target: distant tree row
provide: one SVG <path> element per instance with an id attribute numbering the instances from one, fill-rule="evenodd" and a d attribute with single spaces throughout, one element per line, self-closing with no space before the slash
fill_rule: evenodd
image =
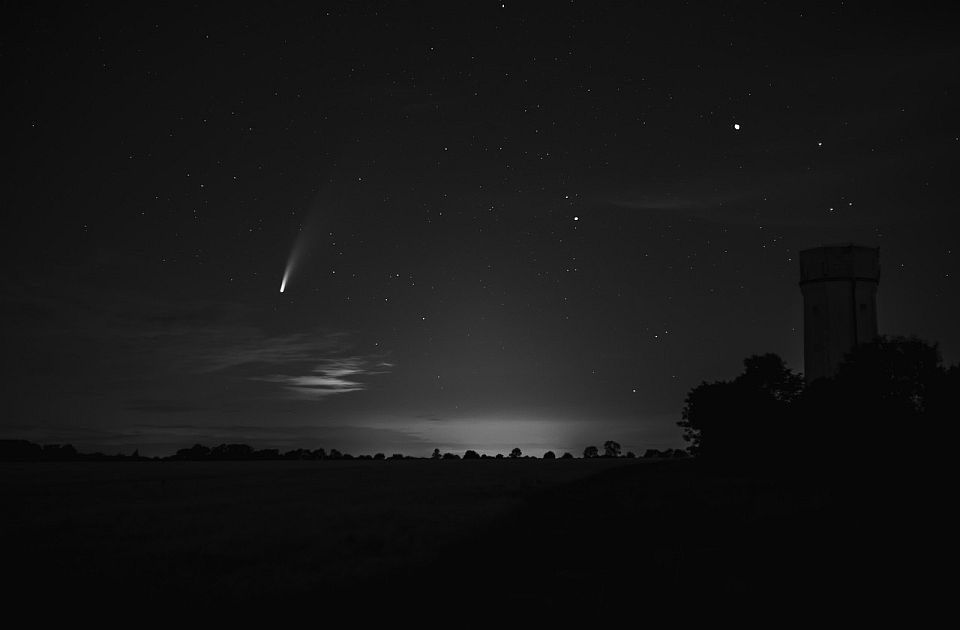
<path id="1" fill-rule="evenodd" d="M 604 448 L 604 453 L 601 457 L 597 446 L 589 446 L 584 449 L 583 458 L 587 459 L 600 457 L 607 458 L 614 458 L 618 457 L 633 458 L 637 456 L 632 452 L 628 452 L 624 455 L 621 454 L 621 447 L 616 441 L 606 441 Z M 462 459 L 503 459 L 505 455 L 499 454 L 493 456 L 481 455 L 473 450 L 467 450 L 462 457 Z M 443 453 L 438 449 L 434 449 L 431 459 L 461 459 L 459 455 L 449 452 Z M 673 457 L 674 449 L 663 452 L 649 448 L 645 457 Z M 520 448 L 514 448 L 507 457 L 511 459 L 537 459 L 532 456 L 524 456 Z M 542 459 L 551 460 L 558 459 L 556 452 L 548 451 L 543 454 Z M 566 451 L 559 459 L 574 459 L 574 455 Z M 678 451 L 684 456 L 686 452 Z"/>
<path id="2" fill-rule="evenodd" d="M 596 458 L 600 457 L 607 458 L 617 458 L 622 456 L 628 458 L 636 458 L 634 452 L 628 452 L 624 455 L 621 455 L 622 451 L 621 445 L 615 441 L 605 441 L 603 453 L 601 456 L 599 449 L 595 446 L 589 446 L 584 449 L 583 458 Z M 659 451 L 653 450 L 646 451 L 653 456 L 654 453 L 659 453 Z"/>
<path id="3" fill-rule="evenodd" d="M 178 450 L 176 454 L 164 459 L 171 460 L 198 461 L 238 461 L 261 460 L 382 460 L 389 459 L 384 453 L 378 453 L 374 455 L 362 455 L 354 456 L 336 449 L 325 450 L 324 448 L 310 449 L 299 448 L 281 453 L 278 449 L 255 449 L 245 444 L 222 444 L 214 448 L 210 448 L 196 443 L 193 447 Z M 392 460 L 413 458 L 396 453 L 388 457 Z"/>
<path id="4" fill-rule="evenodd" d="M 89 461 L 145 461 L 150 458 L 140 456 L 138 451 L 134 451 L 131 455 L 108 455 L 101 453 L 80 453 L 70 444 L 63 445 L 55 444 L 40 445 L 24 440 L 7 440 L 0 440 L 0 461 L 44 462 Z"/>
<path id="5" fill-rule="evenodd" d="M 24 440 L 0 440 L 0 461 L 146 461 L 150 459 L 170 461 L 264 461 L 287 460 L 315 461 L 322 460 L 400 460 L 421 458 L 395 453 L 388 457 L 383 453 L 354 456 L 336 449 L 308 449 L 300 448 L 283 452 L 278 449 L 256 449 L 246 444 L 221 444 L 212 448 L 200 444 L 180 449 L 173 455 L 162 458 L 149 458 L 140 456 L 138 450 L 130 455 L 81 454 L 71 445 L 40 445 Z M 586 459 L 597 458 L 636 457 L 631 451 L 621 456 L 621 447 L 616 441 L 606 441 L 603 456 L 595 446 L 588 446 L 582 456 Z M 434 449 L 431 459 L 443 460 L 504 459 L 504 454 L 493 455 L 481 454 L 474 450 L 468 450 L 461 456 L 451 452 L 443 453 L 438 449 Z M 663 452 L 650 449 L 643 457 L 673 457 L 675 453 L 683 453 L 672 449 Z M 524 456 L 520 448 L 515 448 L 505 457 L 511 459 L 537 459 L 531 456 Z M 558 459 L 554 451 L 547 451 L 542 458 L 546 460 Z M 559 459 L 575 459 L 571 453 L 565 452 Z"/>

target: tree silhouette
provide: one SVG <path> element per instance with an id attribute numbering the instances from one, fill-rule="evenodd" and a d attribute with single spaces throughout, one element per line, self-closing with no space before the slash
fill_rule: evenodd
<path id="1" fill-rule="evenodd" d="M 520 448 L 514 448 L 510 453 L 509 457 L 514 458 L 520 458 L 522 454 L 522 452 Z"/>
<path id="2" fill-rule="evenodd" d="M 208 459 L 211 452 L 211 448 L 196 443 L 193 447 L 187 448 L 179 449 L 175 456 L 176 459 L 192 460 L 199 460 Z"/>
<path id="3" fill-rule="evenodd" d="M 432 459 L 440 459 L 441 457 L 441 453 L 439 449 L 440 448 L 435 448 L 431 456 Z"/>
<path id="4" fill-rule="evenodd" d="M 464 452 L 463 458 L 464 460 L 469 459 L 480 459 L 480 455 L 474 450 L 468 450 Z"/>
<path id="5" fill-rule="evenodd" d="M 594 458 L 598 457 L 599 451 L 596 446 L 589 446 L 584 449 L 583 456 L 585 458 Z"/>
<path id="6" fill-rule="evenodd" d="M 544 453 L 543 458 L 544 459 L 555 459 L 556 457 L 555 453 L 552 451 L 548 451 Z"/>
<path id="7" fill-rule="evenodd" d="M 778 355 L 771 353 L 760 355 L 751 355 L 744 360 L 745 371 L 734 382 L 750 390 L 765 393 L 775 400 L 789 404 L 795 401 L 803 389 L 803 377 L 799 374 L 792 372 Z"/>
<path id="8" fill-rule="evenodd" d="M 604 457 L 611 458 L 615 458 L 620 456 L 621 452 L 621 445 L 613 440 L 604 442 Z"/>
<path id="9" fill-rule="evenodd" d="M 744 360 L 744 372 L 732 381 L 703 382 L 688 393 L 679 424 L 684 430 L 683 438 L 690 443 L 689 452 L 708 459 L 753 459 L 771 454 L 782 444 L 788 427 L 793 425 L 791 405 L 797 400 L 803 387 L 802 377 L 788 369 L 782 359 L 775 354 L 751 355 Z"/>
<path id="10" fill-rule="evenodd" d="M 940 434 L 948 420 L 956 415 L 956 375 L 957 367 L 944 368 L 937 344 L 926 342 L 916 337 L 893 337 L 881 336 L 870 343 L 857 346 L 844 358 L 834 379 L 821 379 L 809 385 L 801 400 L 800 413 L 810 430 L 829 435 L 834 442 L 846 449 L 854 449 L 866 456 L 880 456 L 901 448 L 904 441 L 912 439 L 921 431 L 929 431 L 935 435 Z M 814 437 L 806 434 L 807 442 L 814 442 Z"/>
<path id="11" fill-rule="evenodd" d="M 880 337 L 872 343 L 860 345 L 851 351 L 839 367 L 835 382 L 852 391 L 859 397 L 865 397 L 887 410 L 893 410 L 896 414 L 909 417 L 922 414 L 927 410 L 930 396 L 944 373 L 937 344 L 929 344 L 917 338 L 889 337 Z"/>
<path id="12" fill-rule="evenodd" d="M 833 378 L 818 379 L 804 388 L 800 376 L 790 371 L 776 354 L 754 355 L 744 360 L 744 372 L 732 381 L 703 382 L 688 393 L 679 424 L 684 430 L 683 438 L 691 444 L 687 451 L 711 462 L 761 462 L 773 466 L 805 464 L 819 466 L 831 462 L 846 465 L 841 459 L 861 461 L 866 458 L 883 457 L 899 449 L 920 430 L 940 434 L 948 421 L 957 415 L 958 367 L 944 368 L 937 346 L 914 337 L 881 337 L 851 349 Z M 846 453 L 842 459 L 833 453 Z"/>

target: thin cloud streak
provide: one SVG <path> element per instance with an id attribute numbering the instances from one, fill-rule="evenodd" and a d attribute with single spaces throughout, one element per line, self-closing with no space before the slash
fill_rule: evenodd
<path id="1" fill-rule="evenodd" d="M 375 355 L 373 356 L 354 356 L 326 358 L 307 375 L 276 374 L 249 377 L 253 380 L 284 384 L 285 390 L 302 399 L 321 399 L 332 395 L 365 390 L 369 386 L 356 378 L 365 376 L 386 373 L 394 365 Z"/>

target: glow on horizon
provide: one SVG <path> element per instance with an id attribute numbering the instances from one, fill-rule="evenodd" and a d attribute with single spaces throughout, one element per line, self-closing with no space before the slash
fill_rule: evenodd
<path id="1" fill-rule="evenodd" d="M 468 449 L 483 454 L 493 455 L 500 453 L 507 455 L 515 447 L 519 447 L 526 454 L 541 456 L 545 451 L 552 450 L 559 456 L 565 451 L 564 444 L 576 444 L 578 440 L 576 422 L 568 419 L 519 416 L 509 413 L 446 418 L 440 421 L 428 420 L 411 423 L 409 430 L 443 451 L 448 450 L 461 454 Z"/>

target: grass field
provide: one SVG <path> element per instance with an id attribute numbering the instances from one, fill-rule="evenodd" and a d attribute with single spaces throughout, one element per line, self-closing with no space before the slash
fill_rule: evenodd
<path id="1" fill-rule="evenodd" d="M 590 610 L 629 605 L 669 608 L 693 601 L 739 602 L 799 598 L 811 605 L 853 601 L 853 593 L 875 593 L 904 560 L 890 542 L 907 518 L 891 519 L 865 488 L 824 477 L 813 479 L 706 474 L 690 461 L 546 460 L 287 462 L 181 462 L 13 464 L 0 465 L 6 571 L 19 579 L 7 592 L 12 601 L 51 600 L 96 606 L 109 602 L 139 605 L 304 606 L 326 610 L 361 610 L 374 601 L 381 610 L 485 610 L 521 606 L 531 610 Z"/>
<path id="2" fill-rule="evenodd" d="M 6 507 L 4 540 L 14 542 L 24 592 L 72 592 L 93 587 L 149 599 L 173 593 L 214 595 L 225 598 L 254 598 L 360 582 L 378 576 L 432 563 L 443 549 L 471 535 L 518 507 L 539 491 L 624 465 L 630 460 L 595 460 L 439 461 L 430 460 L 327 462 L 175 462 L 3 464 L 0 488 Z"/>

